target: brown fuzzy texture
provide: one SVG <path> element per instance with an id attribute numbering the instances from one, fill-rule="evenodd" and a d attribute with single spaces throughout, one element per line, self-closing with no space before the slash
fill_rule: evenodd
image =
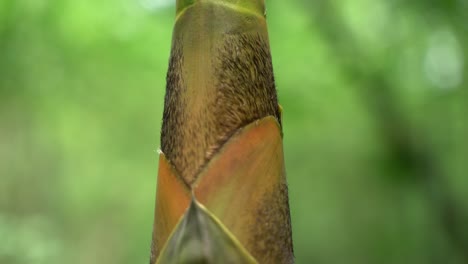
<path id="1" fill-rule="evenodd" d="M 267 35 L 250 31 L 242 33 L 238 32 L 223 33 L 212 38 L 206 39 L 203 46 L 188 42 L 184 43 L 183 34 L 173 40 L 173 43 L 167 77 L 167 83 L 161 135 L 161 149 L 174 167 L 177 175 L 189 186 L 195 182 L 200 172 L 227 140 L 241 128 L 254 121 L 267 116 L 273 116 L 280 122 L 280 113 L 274 79 L 270 52 Z M 271 192 L 262 198 L 262 207 L 256 212 L 258 224 L 251 227 L 250 234 L 252 235 L 246 246 L 261 264 L 273 259 L 280 263 L 294 263 L 287 186 L 284 178 Z M 151 262 L 155 261 L 154 251 Z"/>
<path id="2" fill-rule="evenodd" d="M 225 35 L 215 42 L 211 60 L 213 76 L 211 76 L 213 85 L 209 94 L 205 99 L 206 103 L 197 112 L 187 107 L 191 98 L 185 94 L 188 86 L 184 78 L 184 54 L 180 41 L 174 39 L 168 73 L 161 139 L 161 146 L 162 150 L 175 167 L 175 169 L 187 184 L 192 184 L 200 171 L 213 155 L 234 132 L 241 127 L 255 120 L 271 115 L 280 120 L 280 114 L 274 80 L 269 46 L 265 36 L 255 33 L 245 33 L 239 34 Z"/>
<path id="3" fill-rule="evenodd" d="M 294 263 L 293 246 L 291 230 L 291 226 L 290 213 L 288 199 L 288 190 L 286 182 L 282 182 L 275 186 L 274 191 L 262 199 L 263 206 L 257 211 L 257 225 L 251 226 L 250 231 L 251 237 L 246 246 L 250 249 L 252 253 L 259 263 L 272 263 L 290 264 Z"/>

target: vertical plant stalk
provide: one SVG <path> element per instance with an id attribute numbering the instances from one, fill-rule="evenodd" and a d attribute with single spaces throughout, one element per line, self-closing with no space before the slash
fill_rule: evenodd
<path id="1" fill-rule="evenodd" d="M 194 199 L 198 200 L 223 228 L 260 263 L 293 263 L 293 255 L 289 206 L 282 145 L 281 112 L 278 103 L 274 80 L 263 0 L 196 0 L 186 1 L 178 0 L 176 17 L 168 72 L 161 138 L 161 145 L 151 263 L 155 263 L 170 237 L 181 233 L 180 229 L 188 220 Z M 213 259 L 209 250 L 200 245 L 200 250 L 208 260 Z M 174 247 L 165 251 L 174 252 Z"/>

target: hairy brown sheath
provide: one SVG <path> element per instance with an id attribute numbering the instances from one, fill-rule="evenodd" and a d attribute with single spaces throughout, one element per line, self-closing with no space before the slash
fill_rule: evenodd
<path id="1" fill-rule="evenodd" d="M 257 119 L 270 115 L 275 116 L 279 121 L 280 117 L 274 79 L 270 51 L 268 42 L 264 35 L 256 32 L 220 32 L 216 35 L 205 40 L 206 44 L 195 44 L 191 46 L 189 58 L 184 52 L 188 51 L 181 46 L 185 39 L 174 36 L 168 72 L 161 138 L 161 149 L 187 184 L 193 183 L 199 171 L 226 140 L 239 128 Z M 206 31 L 210 29 L 210 23 L 214 23 L 214 19 L 201 19 Z M 198 71 L 197 73 L 187 73 L 188 69 Z M 194 85 L 189 81 L 198 78 Z M 182 22 L 176 23 L 176 31 Z M 191 74 L 200 74 L 195 77 Z"/>
<path id="2" fill-rule="evenodd" d="M 179 219 L 184 219 L 183 212 L 188 207 L 189 192 L 225 225 L 259 263 L 293 263 L 293 255 L 287 186 L 285 177 L 280 113 L 274 79 L 265 17 L 263 0 L 177 0 L 177 19 L 174 29 L 167 81 L 161 138 L 160 168 L 158 181 L 151 263 L 155 262 Z"/>

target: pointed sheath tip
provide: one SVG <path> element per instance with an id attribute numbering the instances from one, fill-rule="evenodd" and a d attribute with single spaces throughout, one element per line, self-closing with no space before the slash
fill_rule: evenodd
<path id="1" fill-rule="evenodd" d="M 176 227 L 167 243 L 164 247 L 159 258 L 156 263 L 159 264 L 200 263 L 230 263 L 259 264 L 250 254 L 222 224 L 219 220 L 200 204 L 199 204 L 192 195 L 192 200 L 187 211 Z"/>
<path id="2" fill-rule="evenodd" d="M 217 5 L 234 8 L 235 9 L 243 9 L 257 14 L 263 16 L 265 15 L 265 0 L 176 0 L 176 15 L 178 15 L 187 8 L 193 5 L 198 2 L 201 3 L 211 3 Z"/>

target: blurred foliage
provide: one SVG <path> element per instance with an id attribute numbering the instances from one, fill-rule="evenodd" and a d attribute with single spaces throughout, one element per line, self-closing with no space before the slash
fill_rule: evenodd
<path id="1" fill-rule="evenodd" d="M 435 0 L 267 1 L 270 38 L 279 97 L 284 109 L 284 134 L 285 154 L 289 184 L 296 263 L 468 263 L 468 58 L 468 0 Z M 159 137 L 167 66 L 175 11 L 173 1 L 153 0 L 80 0 L 1 0 L 0 5 L 0 240 L 0 263 L 148 263 L 153 218 Z"/>

